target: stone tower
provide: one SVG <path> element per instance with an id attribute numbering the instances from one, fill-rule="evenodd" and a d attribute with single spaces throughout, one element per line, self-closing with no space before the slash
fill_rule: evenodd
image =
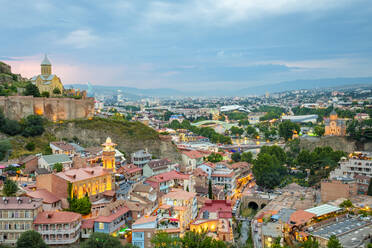
<path id="1" fill-rule="evenodd" d="M 45 56 L 42 62 L 41 63 L 41 75 L 51 75 L 52 73 L 51 67 L 51 63 L 48 58 L 46 54 L 45 55 Z"/>
<path id="2" fill-rule="evenodd" d="M 115 146 L 118 145 L 112 142 L 110 137 L 107 137 L 106 141 L 103 145 L 102 143 L 103 148 L 102 157 L 103 164 L 103 168 L 111 171 L 114 172 L 116 171 L 115 164 Z"/>

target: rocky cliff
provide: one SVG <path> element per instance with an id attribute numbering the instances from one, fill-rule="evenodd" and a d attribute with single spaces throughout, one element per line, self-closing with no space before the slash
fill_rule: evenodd
<path id="1" fill-rule="evenodd" d="M 52 124 L 47 127 L 48 132 L 52 133 L 59 139 L 63 139 L 63 138 L 72 140 L 76 136 L 83 146 L 99 146 L 104 143 L 107 137 L 111 137 L 112 141 L 118 144 L 117 148 L 129 155 L 137 150 L 146 148 L 155 156 L 159 158 L 167 158 L 180 162 L 180 156 L 175 146 L 169 141 L 160 140 L 158 133 L 154 130 L 138 122 L 125 122 L 96 118 L 90 120 L 75 120 L 56 124 Z"/>
<path id="2" fill-rule="evenodd" d="M 0 84 L 18 82 L 22 82 L 28 80 L 24 78 L 22 78 L 20 74 L 13 74 L 11 70 L 11 66 L 0 61 Z"/>
<path id="3" fill-rule="evenodd" d="M 313 150 L 315 147 L 324 146 L 328 146 L 332 147 L 333 150 L 340 150 L 344 151 L 348 153 L 355 151 L 372 151 L 372 144 L 370 143 L 359 143 L 347 137 L 326 136 L 328 137 L 323 137 L 319 138 L 315 137 L 311 137 L 301 138 L 300 141 L 300 147 L 303 149 Z"/>

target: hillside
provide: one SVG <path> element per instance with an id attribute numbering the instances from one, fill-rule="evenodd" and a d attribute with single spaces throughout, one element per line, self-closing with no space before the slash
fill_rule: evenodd
<path id="1" fill-rule="evenodd" d="M 77 139 L 83 147 L 95 146 L 99 146 L 104 143 L 107 137 L 111 137 L 113 141 L 118 144 L 117 148 L 127 154 L 127 158 L 131 153 L 141 149 L 148 148 L 149 152 L 158 158 L 166 157 L 176 161 L 180 161 L 180 156 L 175 146 L 170 142 L 160 140 L 158 133 L 154 130 L 138 122 L 129 122 L 117 121 L 99 118 L 94 118 L 91 120 L 79 120 L 67 121 L 59 123 L 47 123 L 46 130 L 42 136 L 26 138 L 21 136 L 16 136 L 9 138 L 12 145 L 12 151 L 11 158 L 15 158 L 25 154 L 44 153 L 50 141 L 62 140 L 62 139 L 70 141 Z M 35 145 L 35 150 L 31 152 L 26 149 L 24 145 L 32 141 Z"/>
<path id="2" fill-rule="evenodd" d="M 166 157 L 179 162 L 180 158 L 176 148 L 172 143 L 160 140 L 158 133 L 152 129 L 139 122 L 119 121 L 98 118 L 94 118 L 91 120 L 78 120 L 68 121 L 57 124 L 52 124 L 47 127 L 48 132 L 54 134 L 58 140 L 63 138 L 71 140 L 75 137 L 77 137 L 80 143 L 85 147 L 92 146 L 99 146 L 104 143 L 107 137 L 111 137 L 112 141 L 118 144 L 117 148 L 129 155 L 137 150 L 147 148 L 155 157 Z"/>
<path id="3" fill-rule="evenodd" d="M 11 66 L 5 63 L 0 61 L 0 84 L 4 84 L 5 83 L 10 84 L 18 82 L 23 82 L 27 80 L 28 79 L 22 78 L 20 74 L 13 74 L 11 70 Z"/>

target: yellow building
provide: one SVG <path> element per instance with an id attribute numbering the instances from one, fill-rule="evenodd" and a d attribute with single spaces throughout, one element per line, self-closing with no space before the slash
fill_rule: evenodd
<path id="1" fill-rule="evenodd" d="M 52 73 L 52 67 L 51 63 L 48 58 L 46 54 L 41 64 L 41 74 L 33 77 L 32 79 L 31 77 L 31 82 L 37 86 L 39 90 L 40 93 L 44 92 L 48 92 L 50 96 L 52 96 L 61 95 L 63 91 L 63 85 L 60 79 L 60 78 L 53 74 Z M 55 93 L 53 92 L 58 92 L 59 90 L 59 93 Z"/>
<path id="2" fill-rule="evenodd" d="M 333 110 L 330 114 L 330 117 L 325 119 L 324 118 L 325 127 L 325 131 L 324 135 L 327 136 L 345 136 L 346 134 L 346 120 L 338 118 L 338 117 L 337 113 Z"/>
<path id="3" fill-rule="evenodd" d="M 115 164 L 115 148 L 117 144 L 113 143 L 110 137 L 107 137 L 106 141 L 103 145 L 102 143 L 103 149 L 102 156 L 103 168 L 111 171 L 114 172 L 116 171 Z"/>

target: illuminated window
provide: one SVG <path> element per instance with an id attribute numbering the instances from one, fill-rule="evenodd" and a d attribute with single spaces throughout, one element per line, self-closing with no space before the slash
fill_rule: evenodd
<path id="1" fill-rule="evenodd" d="M 100 222 L 99 225 L 99 229 L 102 230 L 104 229 L 104 223 Z"/>

